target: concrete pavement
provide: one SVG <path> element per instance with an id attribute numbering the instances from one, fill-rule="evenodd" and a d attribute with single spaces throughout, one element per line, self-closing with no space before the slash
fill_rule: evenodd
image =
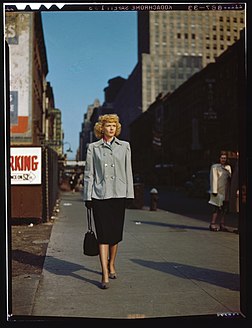
<path id="1" fill-rule="evenodd" d="M 198 220 L 161 210 L 153 212 L 148 210 L 127 209 L 125 222 L 124 239 L 119 245 L 117 260 L 117 267 L 118 279 L 111 280 L 109 289 L 105 290 L 99 289 L 101 277 L 99 261 L 98 257 L 90 257 L 83 255 L 82 250 L 83 237 L 87 227 L 86 212 L 80 193 L 62 193 L 59 214 L 53 227 L 42 274 L 33 302 L 31 316 L 90 318 L 155 318 L 210 315 L 222 316 L 222 314 L 236 316 L 240 311 L 239 272 L 239 235 L 232 233 L 216 232 L 210 232 L 206 223 Z"/>

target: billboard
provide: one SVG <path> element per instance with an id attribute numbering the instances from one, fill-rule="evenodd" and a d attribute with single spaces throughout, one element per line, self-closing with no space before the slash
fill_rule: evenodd
<path id="1" fill-rule="evenodd" d="M 10 119 L 11 141 L 17 143 L 32 143 L 32 134 L 31 121 L 32 117 L 31 104 L 32 62 L 31 58 L 32 36 L 31 32 L 32 20 L 32 13 L 18 14 L 20 13 L 6 13 L 6 23 L 5 34 L 9 47 L 11 61 L 10 62 Z"/>
<path id="2" fill-rule="evenodd" d="M 42 183 L 42 147 L 11 147 L 10 152 L 10 165 L 11 181 L 11 185 L 37 185 Z"/>

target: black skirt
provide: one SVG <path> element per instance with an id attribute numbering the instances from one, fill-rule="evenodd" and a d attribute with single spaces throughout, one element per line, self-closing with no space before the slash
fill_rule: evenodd
<path id="1" fill-rule="evenodd" d="M 99 244 L 107 244 L 112 245 L 116 244 L 121 241 L 122 241 L 123 237 L 123 229 L 124 225 L 126 198 L 113 198 L 111 199 L 105 199 L 103 200 L 93 199 L 93 212 L 97 238 Z"/>

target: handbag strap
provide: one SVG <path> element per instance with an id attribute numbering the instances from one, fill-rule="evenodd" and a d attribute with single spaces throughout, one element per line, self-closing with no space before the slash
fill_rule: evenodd
<path id="1" fill-rule="evenodd" d="M 88 226 L 88 230 L 93 231 L 92 228 L 91 214 L 92 215 L 91 209 L 87 209 L 87 214 Z"/>

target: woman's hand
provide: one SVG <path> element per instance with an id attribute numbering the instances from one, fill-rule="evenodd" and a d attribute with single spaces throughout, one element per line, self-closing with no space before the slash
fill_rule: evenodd
<path id="1" fill-rule="evenodd" d="M 92 201 L 88 200 L 89 201 L 85 201 L 85 204 L 86 208 L 91 209 L 92 207 Z"/>
<path id="2" fill-rule="evenodd" d="M 126 208 L 131 208 L 133 204 L 133 199 L 131 198 L 126 198 Z"/>

